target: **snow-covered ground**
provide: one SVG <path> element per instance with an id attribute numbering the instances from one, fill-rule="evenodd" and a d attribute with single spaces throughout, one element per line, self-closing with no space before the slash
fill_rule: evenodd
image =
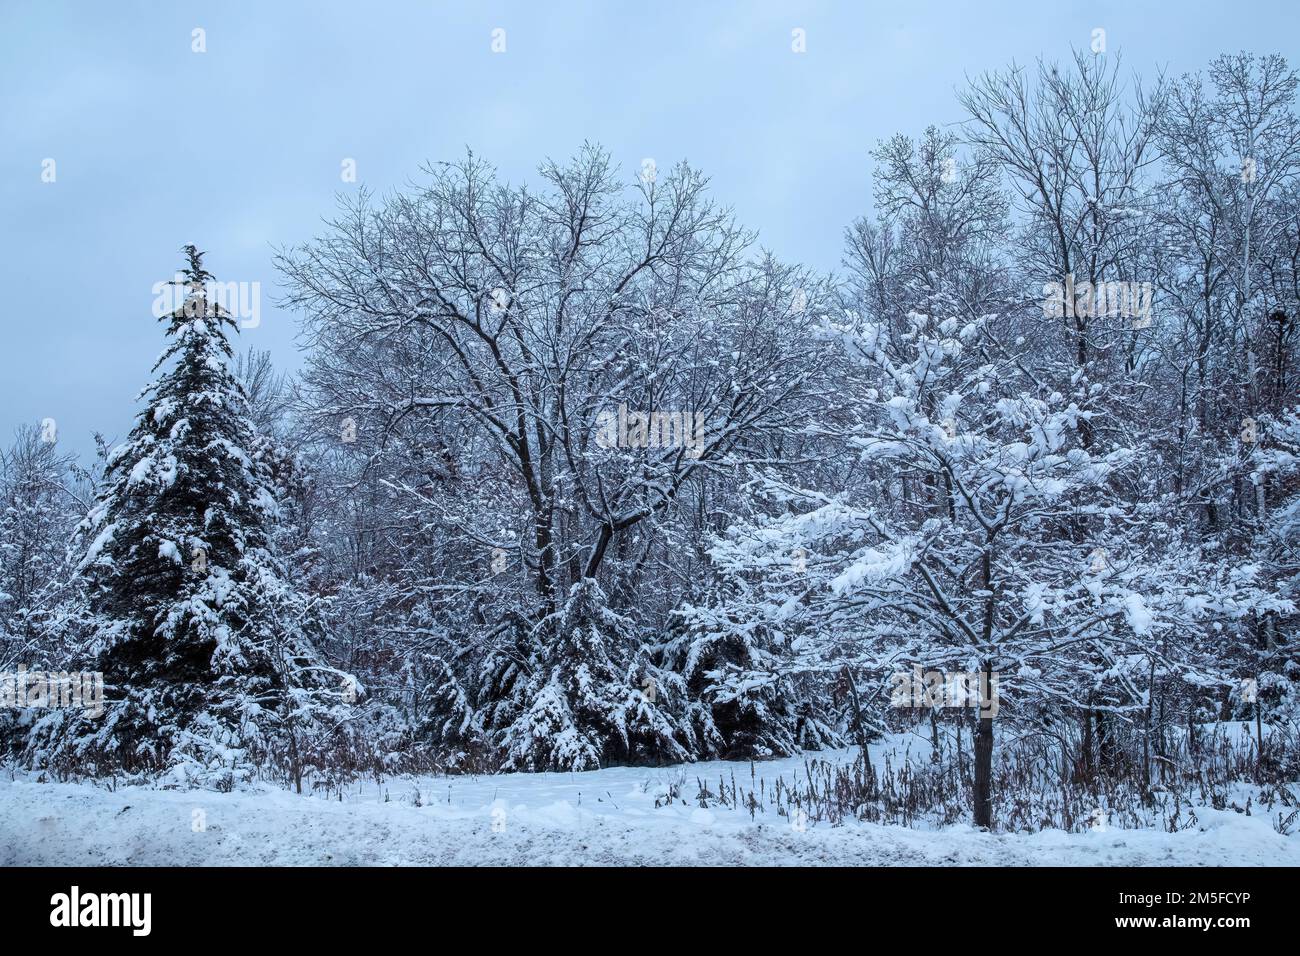
<path id="1" fill-rule="evenodd" d="M 0 780 L 0 865 L 316 865 L 480 865 L 519 864 L 748 865 L 811 864 L 864 865 L 1300 865 L 1300 836 L 1275 833 L 1266 815 L 1196 808 L 1200 827 L 1177 833 L 1110 829 L 1086 833 L 984 834 L 962 825 L 927 831 L 869 824 L 797 826 L 770 811 L 751 821 L 749 812 L 695 806 L 696 777 L 749 783 L 750 764 L 714 762 L 660 769 L 612 768 L 584 773 L 400 779 L 355 786 L 342 799 L 298 795 L 278 789 L 221 793 L 39 783 L 23 778 Z M 768 780 L 803 772 L 801 758 L 757 764 L 757 772 Z M 655 806 L 668 784 L 685 778 L 682 793 L 690 805 Z M 852 759 L 848 751 L 830 755 L 834 759 Z"/>

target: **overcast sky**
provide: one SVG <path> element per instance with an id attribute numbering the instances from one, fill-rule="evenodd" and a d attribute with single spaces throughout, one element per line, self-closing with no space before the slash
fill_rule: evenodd
<path id="1" fill-rule="evenodd" d="M 334 207 L 343 160 L 355 159 L 358 181 L 383 192 L 414 178 L 422 161 L 458 158 L 470 146 L 514 182 L 530 178 L 543 156 L 569 157 L 586 139 L 605 145 L 632 179 L 648 156 L 662 167 L 684 157 L 712 176 L 714 191 L 779 256 L 828 270 L 838 268 L 843 228 L 869 206 L 869 151 L 883 136 L 961 120 L 953 91 L 968 73 L 1088 47 L 1094 28 L 1105 28 L 1107 53 L 1146 76 L 1197 70 L 1223 51 L 1279 52 L 1300 66 L 1300 6 L 1295 2 L 957 2 L 565 2 L 499 3 L 474 0 L 131 2 L 4 1 L 0 8 L 0 296 L 0 441 L 20 423 L 55 419 L 64 445 L 85 452 L 94 429 L 120 441 L 131 425 L 135 398 L 164 342 L 151 312 L 154 284 L 174 275 L 183 243 L 196 242 L 219 280 L 261 283 L 261 324 L 240 334 L 237 348 L 269 348 L 284 369 L 297 367 L 295 316 L 277 307 L 272 248 L 309 239 Z M 791 52 L 793 29 L 806 30 L 806 54 Z M 194 29 L 202 28 L 207 52 L 192 52 Z M 505 53 L 492 52 L 495 29 L 505 30 Z M 54 182 L 42 179 L 53 159 Z"/>

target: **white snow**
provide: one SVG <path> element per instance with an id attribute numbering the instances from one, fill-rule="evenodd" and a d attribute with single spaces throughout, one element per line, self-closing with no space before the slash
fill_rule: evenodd
<path id="1" fill-rule="evenodd" d="M 0 865 L 103 864 L 158 865 L 674 865 L 1100 865 L 1300 865 L 1300 836 L 1275 833 L 1265 812 L 1250 816 L 1197 806 L 1198 826 L 1176 833 L 1114 829 L 1077 833 L 1049 830 L 1034 834 L 981 833 L 963 825 L 924 831 L 872 824 L 809 824 L 802 831 L 770 810 L 751 821 L 748 812 L 695 802 L 697 776 L 717 788 L 718 776 L 749 786 L 750 764 L 715 761 L 657 769 L 613 768 L 581 773 L 516 774 L 478 777 L 399 778 L 353 786 L 343 797 L 301 796 L 279 788 L 225 793 L 120 787 L 116 792 L 88 785 L 37 783 L 30 779 L 0 779 Z M 802 757 L 755 764 L 756 773 L 767 780 L 802 772 Z M 671 806 L 655 806 L 671 782 L 681 782 L 681 797 Z M 852 751 L 838 751 L 830 759 L 851 760 Z"/>
<path id="2" fill-rule="evenodd" d="M 1152 627 L 1152 617 L 1140 594 L 1130 592 L 1124 596 L 1125 617 L 1135 634 L 1142 636 L 1149 634 Z"/>

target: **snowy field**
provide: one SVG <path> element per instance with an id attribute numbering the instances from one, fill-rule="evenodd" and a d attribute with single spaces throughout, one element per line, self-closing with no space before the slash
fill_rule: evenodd
<path id="1" fill-rule="evenodd" d="M 585 773 L 403 779 L 354 786 L 341 801 L 271 789 L 230 793 L 168 791 L 133 787 L 112 791 L 87 785 L 42 784 L 23 778 L 0 780 L 0 864 L 9 865 L 758 865 L 1072 865 L 1135 866 L 1300 865 L 1300 835 L 1279 836 L 1266 817 L 1197 807 L 1199 827 L 1174 834 L 1114 829 L 1083 833 L 985 834 L 960 825 L 934 831 L 868 824 L 794 826 L 782 816 L 694 806 L 695 778 L 749 781 L 750 764 L 707 762 L 668 768 L 611 768 Z M 769 780 L 802 772 L 802 758 L 757 764 L 756 772 Z M 683 780 L 684 803 L 656 807 L 671 783 Z M 834 760 L 851 761 L 850 750 L 829 755 Z"/>

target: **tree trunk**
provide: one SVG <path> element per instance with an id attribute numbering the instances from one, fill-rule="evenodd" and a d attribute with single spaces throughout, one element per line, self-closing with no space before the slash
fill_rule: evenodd
<path id="1" fill-rule="evenodd" d="M 1097 709 L 1095 713 L 1097 736 L 1099 767 L 1105 773 L 1114 774 L 1118 769 L 1120 761 L 1119 744 L 1105 710 Z"/>
<path id="2" fill-rule="evenodd" d="M 296 793 L 302 795 L 302 762 L 299 757 L 299 753 L 296 735 L 291 729 L 289 734 L 290 754 L 290 767 L 295 786 Z"/>
<path id="3" fill-rule="evenodd" d="M 980 711 L 977 723 L 974 742 L 974 822 L 977 827 L 992 829 L 992 759 L 994 738 L 993 733 L 993 718 L 991 708 L 988 713 Z M 992 661 L 984 661 L 985 688 L 992 688 Z"/>
<path id="4" fill-rule="evenodd" d="M 1257 737 L 1257 759 L 1256 768 L 1257 778 L 1262 782 L 1264 748 L 1262 734 L 1262 719 L 1261 715 L 1262 705 L 1262 700 L 1256 690 L 1255 709 L 1255 717 Z"/>
<path id="5" fill-rule="evenodd" d="M 991 715 L 981 715 L 978 720 L 974 746 L 974 824 L 978 827 L 992 829 L 992 785 L 993 719 Z"/>
<path id="6" fill-rule="evenodd" d="M 1147 692 L 1148 698 L 1143 736 L 1143 801 L 1150 801 L 1151 783 L 1151 737 L 1155 697 L 1155 661 L 1153 657 L 1150 663 Z"/>
<path id="7" fill-rule="evenodd" d="M 860 749 L 864 765 L 864 773 L 868 758 L 867 739 L 863 724 L 860 701 L 858 690 L 850 668 L 846 664 L 845 673 L 848 684 L 853 712 L 855 736 Z"/>
<path id="8" fill-rule="evenodd" d="M 1087 708 L 1082 711 L 1081 722 L 1083 731 L 1081 745 L 1080 773 L 1084 781 L 1090 780 L 1093 775 L 1093 739 L 1091 709 Z"/>
<path id="9" fill-rule="evenodd" d="M 955 726 L 955 738 L 957 761 L 958 782 L 960 787 L 965 778 L 964 767 L 964 757 L 962 741 L 962 725 L 965 719 L 964 715 L 959 713 L 957 718 L 954 722 Z"/>
<path id="10" fill-rule="evenodd" d="M 990 707 L 986 713 L 984 709 L 980 709 L 974 745 L 975 778 L 974 783 L 974 822 L 977 827 L 992 829 L 992 782 L 993 716 L 994 710 Z M 986 601 L 982 635 L 985 646 L 992 646 L 996 593 L 993 586 L 991 546 L 986 545 L 982 558 L 982 573 L 984 589 L 989 595 Z M 993 683 L 992 679 L 993 661 L 987 657 L 983 662 L 983 683 L 980 689 L 981 704 L 987 702 L 985 698 L 992 693 Z"/>
<path id="11" fill-rule="evenodd" d="M 1166 727 L 1166 693 L 1163 681 L 1159 697 L 1159 714 L 1157 722 L 1156 755 L 1160 762 L 1161 778 L 1162 786 L 1168 779 L 1168 771 L 1167 748 L 1165 743 Z"/>

